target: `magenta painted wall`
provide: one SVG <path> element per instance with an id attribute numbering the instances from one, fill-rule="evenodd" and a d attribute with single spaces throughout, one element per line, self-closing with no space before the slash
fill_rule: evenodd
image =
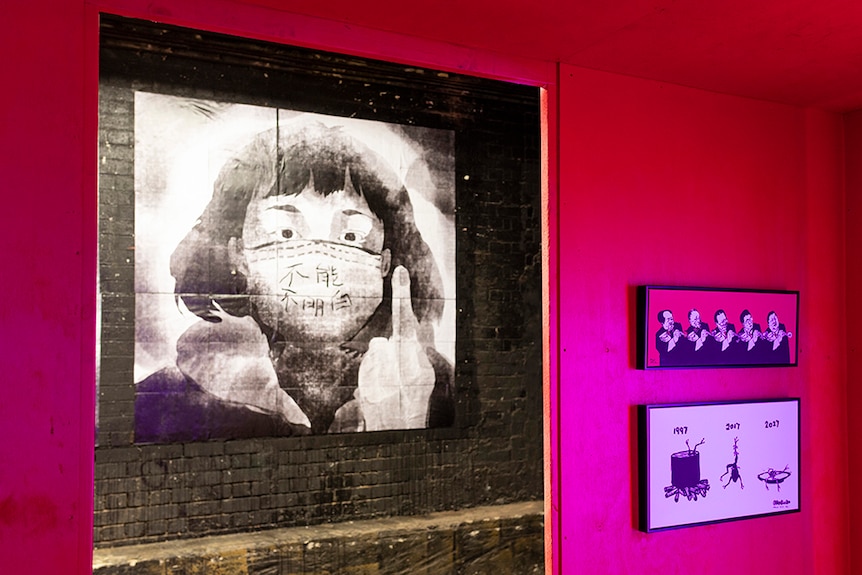
<path id="1" fill-rule="evenodd" d="M 91 159 L 95 142 L 85 131 L 84 49 L 82 4 L 69 2 L 52 4 L 14 2 L 3 5 L 2 62 L 0 66 L 4 87 L 0 92 L 0 177 L 3 202 L 0 236 L 0 271 L 2 278 L 0 314 L 0 347 L 3 365 L 0 375 L 0 553 L 5 573 L 82 573 L 89 556 L 92 497 L 92 423 L 84 418 L 93 400 L 93 297 L 93 279 L 94 245 L 83 245 L 95 220 L 92 198 L 83 199 L 87 180 L 84 159 Z"/>
<path id="2" fill-rule="evenodd" d="M 845 251 L 841 117 L 563 66 L 558 85 L 554 63 L 502 58 L 480 49 L 437 44 L 403 35 L 365 30 L 258 8 L 242 1 L 42 0 L 4 5 L 2 76 L 6 81 L 0 95 L 0 173 L 4 200 L 0 247 L 3 277 L 0 337 L 3 361 L 0 392 L 0 553 L 4 573 L 84 574 L 90 572 L 95 306 L 95 219 L 97 10 L 118 14 L 548 86 L 550 171 L 548 204 L 549 414 L 555 435 L 549 439 L 549 466 L 556 573 L 846 573 L 849 565 L 846 416 L 846 348 L 838 343 L 844 330 L 845 258 L 860 255 L 858 230 Z M 727 399 L 797 395 L 803 399 L 803 511 L 798 514 L 647 535 L 635 531 L 634 405 L 639 403 Z M 634 370 L 634 286 L 645 283 L 801 290 L 799 368 L 649 372 Z M 852 271 L 846 285 L 860 287 L 859 271 Z M 862 122 L 852 132 L 862 141 Z"/>
<path id="3" fill-rule="evenodd" d="M 582 69 L 563 67 L 560 82 L 560 210 L 559 214 L 560 354 L 560 539 L 563 573 L 623 574 L 628 573 L 845 573 L 848 567 L 846 458 L 843 327 L 842 132 L 841 117 Z M 635 404 L 801 396 L 803 401 L 802 513 L 651 534 L 636 532 L 636 475 Z M 754 368 L 722 370 L 639 371 L 635 369 L 635 293 L 637 284 L 786 289 L 801 290 L 799 368 Z"/>
<path id="4" fill-rule="evenodd" d="M 845 116 L 846 163 L 846 210 L 847 250 L 846 255 L 847 291 L 847 326 L 855 326 L 862 324 L 862 302 L 858 296 L 862 291 L 862 228 L 859 224 L 862 219 L 862 111 Z M 862 421 L 855 407 L 862 405 L 862 368 L 858 361 L 847 361 L 848 436 L 849 440 L 848 476 L 857 481 L 862 475 Z M 858 330 L 848 329 L 847 357 L 852 360 L 860 357 L 862 350 L 862 334 Z M 850 549 L 862 549 L 862 524 L 856 521 L 850 523 Z M 850 490 L 849 515 L 858 518 L 862 512 L 862 495 L 857 491 Z M 856 575 L 862 574 L 862 555 L 853 552 L 850 572 Z"/>

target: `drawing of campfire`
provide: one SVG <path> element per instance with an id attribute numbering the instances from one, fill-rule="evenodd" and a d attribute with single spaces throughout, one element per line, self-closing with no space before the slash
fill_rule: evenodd
<path id="1" fill-rule="evenodd" d="M 674 497 L 674 501 L 678 502 L 681 495 L 690 501 L 697 501 L 699 495 L 704 498 L 710 487 L 707 479 L 700 479 L 700 455 L 697 451 L 697 447 L 705 442 L 704 438 L 691 449 L 688 439 L 686 442 L 687 450 L 671 454 L 671 473 L 672 485 L 664 487 L 665 498 Z"/>

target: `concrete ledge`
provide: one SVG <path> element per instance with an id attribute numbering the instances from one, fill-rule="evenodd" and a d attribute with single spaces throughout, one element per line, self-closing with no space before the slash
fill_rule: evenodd
<path id="1" fill-rule="evenodd" d="M 436 513 L 417 517 L 400 517 L 254 532 L 99 549 L 94 550 L 93 575 L 280 575 L 295 574 L 314 575 L 457 574 L 529 575 L 543 573 L 543 502 L 537 501 Z"/>

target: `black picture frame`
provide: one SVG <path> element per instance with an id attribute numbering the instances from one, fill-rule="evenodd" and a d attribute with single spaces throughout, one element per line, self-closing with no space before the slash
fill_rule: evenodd
<path id="1" fill-rule="evenodd" d="M 790 367 L 798 365 L 799 291 L 793 291 L 644 285 L 638 287 L 638 310 L 637 367 L 642 369 L 752 367 Z"/>
<path id="2" fill-rule="evenodd" d="M 638 456 L 639 530 L 649 532 L 798 512 L 801 508 L 800 398 L 782 398 L 736 401 L 638 406 Z"/>

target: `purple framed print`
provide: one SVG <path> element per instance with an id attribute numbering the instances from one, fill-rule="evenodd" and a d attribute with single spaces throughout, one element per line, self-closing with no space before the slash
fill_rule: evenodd
<path id="1" fill-rule="evenodd" d="M 638 405 L 639 486 L 639 530 L 648 532 L 800 511 L 800 399 L 791 398 L 670 405 Z"/>
<path id="2" fill-rule="evenodd" d="M 791 291 L 659 286 L 639 286 L 638 301 L 638 367 L 643 369 L 668 368 L 797 366 L 798 344 L 799 291 Z"/>

